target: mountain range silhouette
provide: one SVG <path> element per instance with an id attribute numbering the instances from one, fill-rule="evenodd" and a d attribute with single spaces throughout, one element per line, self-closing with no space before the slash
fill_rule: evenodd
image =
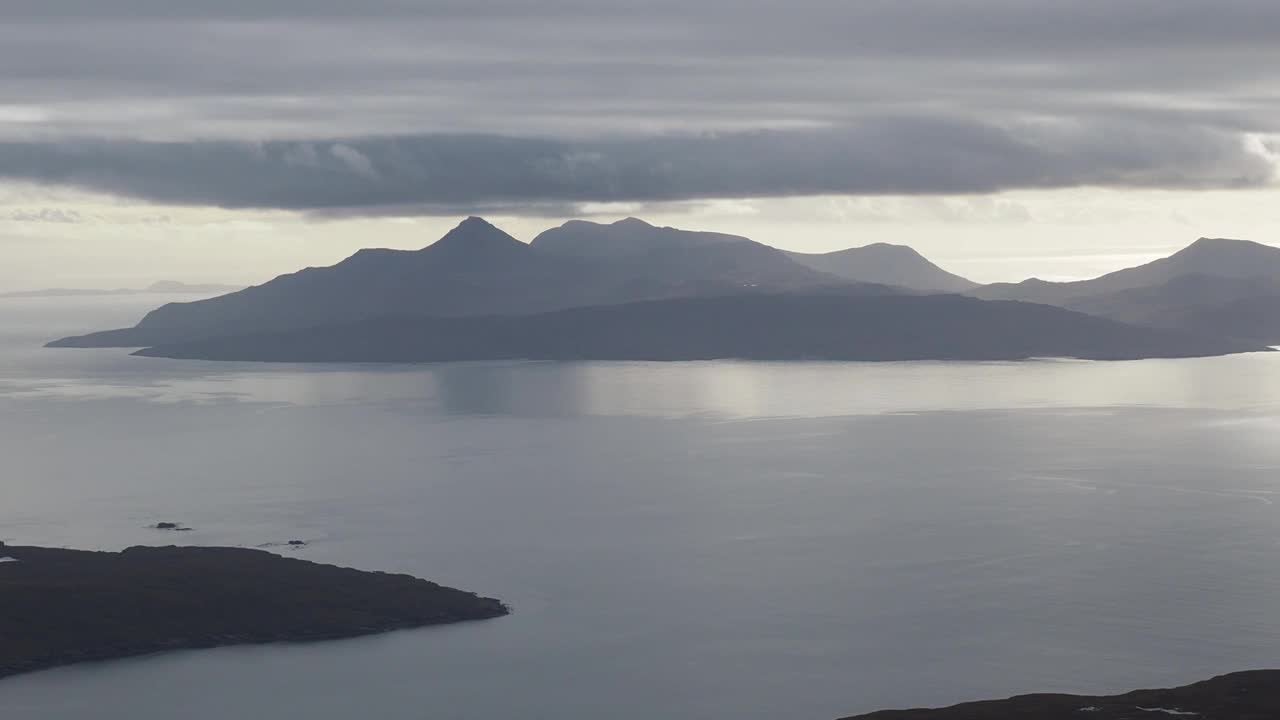
<path id="1" fill-rule="evenodd" d="M 658 227 L 632 217 L 609 224 L 574 220 L 523 243 L 481 218 L 471 216 L 434 243 L 418 250 L 365 249 L 331 267 L 307 268 L 249 288 L 208 299 L 163 305 L 132 327 L 53 341 L 53 347 L 136 347 L 149 356 L 214 359 L 312 361 L 424 361 L 506 359 L 709 359 L 713 358 L 895 360 L 918 359 L 1014 359 L 1049 356 L 1107 359 L 1202 356 L 1262 350 L 1280 340 L 1280 249 L 1244 240 L 1202 239 L 1170 257 L 1087 281 L 1054 283 L 1037 280 L 982 286 L 939 268 L 909 247 L 878 244 L 818 255 L 782 251 L 740 236 Z"/>

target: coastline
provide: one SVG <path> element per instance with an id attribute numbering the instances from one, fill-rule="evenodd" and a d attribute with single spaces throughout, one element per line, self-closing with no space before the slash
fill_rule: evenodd
<path id="1" fill-rule="evenodd" d="M 168 651 L 281 642 L 313 642 L 363 636 L 405 629 L 502 617 L 510 612 L 502 602 L 409 576 L 341 568 L 249 549 L 208 547 L 132 547 L 118 553 L 5 546 L 0 553 L 11 559 L 0 568 L 0 678 L 77 663 L 126 658 Z"/>
<path id="2" fill-rule="evenodd" d="M 1199 718 L 1203 720 L 1271 720 L 1280 716 L 1280 669 L 1235 672 L 1187 685 L 1172 688 L 1135 690 L 1120 695 L 1096 696 L 1057 694 L 1027 694 L 999 700 L 975 701 L 943 708 L 884 710 L 848 717 L 842 720 L 1135 720 L 1139 718 Z"/>

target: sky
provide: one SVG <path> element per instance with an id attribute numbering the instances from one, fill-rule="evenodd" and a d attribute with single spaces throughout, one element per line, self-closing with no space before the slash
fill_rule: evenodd
<path id="1" fill-rule="evenodd" d="M 634 215 L 659 224 L 736 233 L 786 249 L 818 252 L 882 241 L 909 244 L 948 269 L 980 281 L 1083 278 L 1160 256 L 1207 235 L 1280 244 L 1280 4 L 1271 0 L 787 0 L 57 0 L 6 0 L 0 4 L 0 281 L 0 289 L 127 286 L 161 279 L 252 284 L 303 266 L 330 264 L 363 246 L 422 247 L 470 214 L 482 215 L 524 240 L 574 217 L 609 221 Z"/>

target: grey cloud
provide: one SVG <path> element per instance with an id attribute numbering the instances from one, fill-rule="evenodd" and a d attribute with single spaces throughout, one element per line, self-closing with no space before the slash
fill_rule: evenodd
<path id="1" fill-rule="evenodd" d="M 1257 185 L 1273 180 L 1271 163 L 1245 149 L 1245 137 L 1280 133 L 1280 4 L 1272 0 L 1076 0 L 862 0 L 539 0 L 112 0 L 6 0 L 0 14 L 0 176 L 172 202 L 366 212 L 396 207 L 443 213 L 472 208 L 542 209 L 584 202 L 662 202 L 712 197 L 844 193 L 945 193 L 1092 185 L 1195 188 Z"/>
<path id="2" fill-rule="evenodd" d="M 454 214 L 479 208 L 555 206 L 577 203 L 677 201 L 702 198 L 850 194 L 982 193 L 1012 188 L 1047 188 L 1095 185 L 1126 187 L 1212 188 L 1258 186 L 1273 181 L 1274 168 L 1267 158 L 1249 151 L 1236 135 L 1207 128 L 1134 124 L 1133 120 L 1115 120 L 1107 124 L 994 124 L 900 117 L 879 119 L 848 127 L 649 136 L 575 141 L 487 135 L 432 135 L 312 141 L 146 143 L 133 141 L 27 142 L 0 143 L 0 175 L 16 180 L 113 192 L 164 203 L 327 211 L 381 212 L 387 208 L 424 213 Z"/>
<path id="3" fill-rule="evenodd" d="M 601 128 L 679 130 L 841 124 L 872 114 L 930 111 L 947 118 L 983 114 L 1083 117 L 1099 109 L 1199 109 L 1216 112 L 1224 123 L 1275 128 L 1280 110 L 1280 4 L 1269 0 L 1127 0 L 995 0 L 841 1 L 665 0 L 418 1 L 249 0 L 9 0 L 0 11 L 0 96 L 5 104 L 41 107 L 48 114 L 40 123 L 0 124 L 0 135 L 86 135 L 182 139 L 214 137 L 248 139 L 462 131 L 569 136 L 599 134 Z"/>

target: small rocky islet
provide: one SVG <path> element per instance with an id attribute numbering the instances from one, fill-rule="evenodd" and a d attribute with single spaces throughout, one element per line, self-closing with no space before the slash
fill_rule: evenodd
<path id="1" fill-rule="evenodd" d="M 132 547 L 117 553 L 0 545 L 0 555 L 7 560 L 0 568 L 0 677 L 87 661 L 114 659 L 163 651 L 286 641 L 309 641 L 353 637 L 402 629 L 501 617 L 510 612 L 503 602 L 406 575 L 363 571 L 284 557 L 262 550 L 220 547 Z"/>

